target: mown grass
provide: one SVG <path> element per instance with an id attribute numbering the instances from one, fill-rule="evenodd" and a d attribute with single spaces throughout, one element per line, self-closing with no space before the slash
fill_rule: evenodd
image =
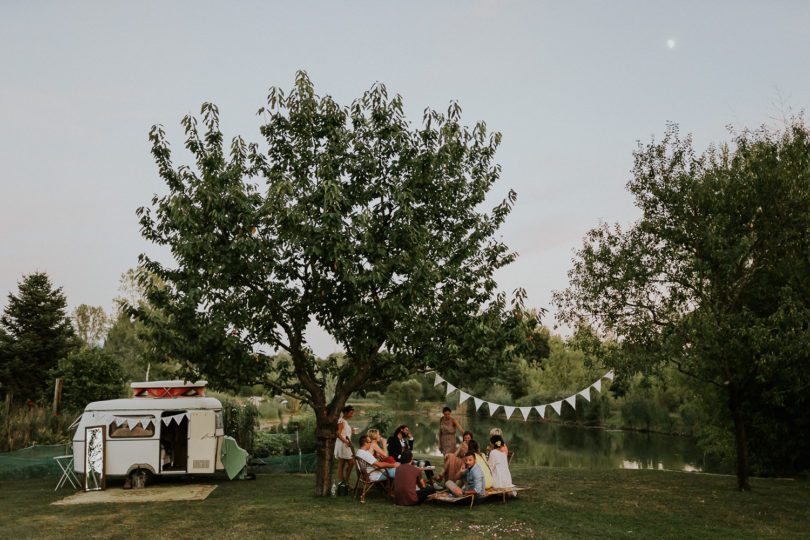
<path id="1" fill-rule="evenodd" d="M 732 477 L 653 471 L 590 471 L 566 469 L 532 469 L 516 466 L 512 472 L 516 482 L 534 488 L 506 504 L 489 502 L 470 510 L 463 506 L 428 504 L 414 509 L 393 506 L 378 493 L 370 495 L 367 504 L 354 503 L 350 497 L 319 499 L 312 496 L 313 477 L 309 475 L 259 474 L 256 481 L 230 482 L 217 476 L 214 481 L 220 485 L 205 501 L 122 505 L 50 506 L 51 502 L 67 495 L 67 490 L 54 494 L 55 478 L 5 482 L 0 487 L 0 538 L 62 538 L 66 537 L 143 538 L 259 538 L 278 536 L 285 538 L 382 538 L 394 535 L 411 538 L 671 538 L 810 538 L 810 487 L 806 481 L 754 479 L 752 493 L 736 492 Z"/>

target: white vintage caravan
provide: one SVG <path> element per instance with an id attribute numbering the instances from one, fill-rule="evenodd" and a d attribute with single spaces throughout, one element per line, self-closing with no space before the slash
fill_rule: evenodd
<path id="1" fill-rule="evenodd" d="M 157 381 L 131 384 L 134 398 L 93 402 L 86 406 L 73 439 L 74 470 L 84 475 L 85 464 L 86 428 L 103 426 L 105 442 L 103 476 L 127 476 L 134 473 L 142 475 L 179 475 L 213 473 L 224 468 L 220 457 L 224 434 L 221 403 L 216 399 L 204 396 L 206 382 Z"/>

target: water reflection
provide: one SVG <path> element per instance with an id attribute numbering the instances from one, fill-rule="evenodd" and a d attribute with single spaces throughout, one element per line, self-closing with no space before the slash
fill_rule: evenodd
<path id="1" fill-rule="evenodd" d="M 595 469 L 661 469 L 694 472 L 721 472 L 716 465 L 705 461 L 703 453 L 698 449 L 692 439 L 666 435 L 596 429 L 530 421 L 494 419 L 475 416 L 456 416 L 463 427 L 471 430 L 479 441 L 487 441 L 490 428 L 497 427 L 502 428 L 504 437 L 520 464 L 539 466 Z M 415 452 L 439 456 L 438 441 L 439 414 L 429 417 L 404 413 L 396 416 L 396 423 L 408 423 L 415 438 Z"/>

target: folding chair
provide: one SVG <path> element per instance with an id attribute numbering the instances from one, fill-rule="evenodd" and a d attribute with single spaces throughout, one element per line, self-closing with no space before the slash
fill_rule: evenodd
<path id="1" fill-rule="evenodd" d="M 354 493 L 353 498 L 357 497 L 358 491 L 360 494 L 360 502 L 364 504 L 366 495 L 371 488 L 376 485 L 383 489 L 386 497 L 390 497 L 393 484 L 393 480 L 387 475 L 387 469 L 375 467 L 355 457 L 354 461 L 357 471 L 357 479 L 354 488 Z M 370 474 L 376 471 L 380 471 L 382 475 L 378 480 L 371 480 Z"/>
<path id="2" fill-rule="evenodd" d="M 74 457 L 72 453 L 67 455 L 56 456 L 53 458 L 62 472 L 62 474 L 54 490 L 56 491 L 64 486 L 69 482 L 74 489 L 81 489 L 81 483 L 73 471 L 74 461 Z"/>

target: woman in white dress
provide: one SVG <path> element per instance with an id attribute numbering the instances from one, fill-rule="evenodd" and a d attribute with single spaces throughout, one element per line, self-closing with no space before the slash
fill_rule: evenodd
<path id="1" fill-rule="evenodd" d="M 501 435 L 495 435 L 490 438 L 490 444 L 492 448 L 489 454 L 488 463 L 492 472 L 492 488 L 506 488 L 513 487 L 513 484 L 508 462 L 508 451 Z"/>
<path id="2" fill-rule="evenodd" d="M 351 441 L 352 429 L 347 420 L 352 418 L 355 409 L 352 406 L 348 405 L 342 409 L 342 415 L 338 423 L 337 439 L 335 443 L 334 455 L 338 460 L 338 465 L 337 478 L 348 486 L 353 466 L 353 450 Z"/>

